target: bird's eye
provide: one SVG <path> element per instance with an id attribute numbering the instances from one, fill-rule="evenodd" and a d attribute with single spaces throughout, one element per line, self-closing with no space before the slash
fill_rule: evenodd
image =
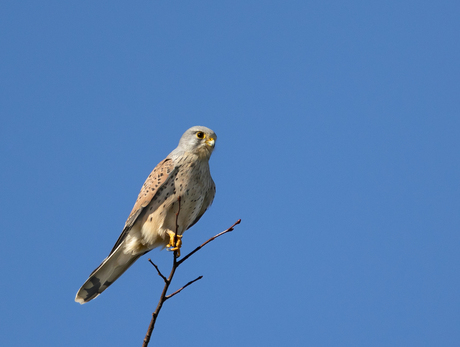
<path id="1" fill-rule="evenodd" d="M 196 135 L 199 139 L 203 139 L 205 136 L 206 135 L 202 132 L 197 132 Z"/>

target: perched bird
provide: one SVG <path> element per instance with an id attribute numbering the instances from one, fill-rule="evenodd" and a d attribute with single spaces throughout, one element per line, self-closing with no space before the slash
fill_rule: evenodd
<path id="1" fill-rule="evenodd" d="M 215 186 L 210 173 L 209 160 L 214 148 L 217 137 L 211 129 L 201 126 L 194 126 L 186 131 L 182 136 L 177 147 L 162 161 L 154 168 L 142 187 L 136 202 L 126 222 L 123 230 L 108 257 L 92 272 L 87 280 L 79 290 L 74 301 L 84 304 L 97 297 L 125 272 L 139 257 L 157 247 L 169 247 L 169 250 L 180 250 L 182 234 L 197 222 L 212 203 L 215 195 Z M 175 243 L 176 221 L 176 214 L 181 206 L 177 219 L 177 238 Z"/>

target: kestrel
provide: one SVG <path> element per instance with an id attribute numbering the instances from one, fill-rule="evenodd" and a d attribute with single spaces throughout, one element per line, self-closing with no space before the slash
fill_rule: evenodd
<path id="1" fill-rule="evenodd" d="M 74 301 L 84 304 L 97 297 L 125 272 L 139 257 L 157 247 L 167 247 L 171 250 L 180 250 L 182 234 L 197 222 L 212 203 L 216 189 L 210 173 L 209 160 L 215 146 L 217 136 L 211 129 L 201 126 L 194 126 L 186 131 L 182 136 L 177 147 L 162 161 L 154 168 L 142 187 L 136 202 L 126 222 L 123 230 L 108 257 L 92 272 L 87 280 L 79 290 Z M 177 221 L 177 243 L 173 242 L 176 229 L 176 214 L 180 208 Z"/>

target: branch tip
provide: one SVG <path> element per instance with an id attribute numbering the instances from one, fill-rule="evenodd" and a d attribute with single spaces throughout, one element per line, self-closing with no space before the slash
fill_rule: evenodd
<path id="1" fill-rule="evenodd" d="M 186 260 L 192 255 L 198 251 L 207 244 L 212 241 L 226 233 L 233 231 L 235 226 L 241 223 L 241 219 L 240 219 L 231 226 L 231 227 L 216 235 L 212 237 L 185 256 L 181 259 L 177 260 L 178 251 L 174 251 L 173 258 L 173 265 L 169 277 L 167 278 L 163 275 L 156 264 L 155 265 L 149 257 L 148 261 L 154 266 L 157 271 L 159 276 L 165 281 L 165 285 L 161 294 L 160 299 L 157 306 L 155 310 L 152 314 L 152 318 L 143 342 L 143 347 L 147 347 L 150 341 L 151 335 L 153 331 L 155 324 L 156 320 L 163 305 L 165 301 L 171 298 L 181 292 L 181 291 L 195 282 L 203 278 L 203 276 L 200 276 L 184 285 L 184 286 L 172 293 L 168 295 L 166 295 L 168 289 L 170 285 L 176 270 L 180 264 L 181 264 Z M 176 225 L 175 238 L 174 242 L 177 243 L 178 222 L 178 218 L 181 206 L 181 200 L 178 196 L 178 210 L 176 214 Z"/>
<path id="2" fill-rule="evenodd" d="M 154 266 L 157 271 L 158 275 L 165 281 L 166 284 L 168 281 L 168 280 L 161 272 L 156 264 L 152 262 L 152 261 L 149 257 L 148 261 Z"/>

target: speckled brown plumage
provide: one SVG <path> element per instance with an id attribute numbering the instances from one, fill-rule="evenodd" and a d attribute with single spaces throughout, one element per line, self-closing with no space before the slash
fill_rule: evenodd
<path id="1" fill-rule="evenodd" d="M 169 234 L 176 231 L 176 213 L 179 206 L 177 197 L 181 197 L 180 209 L 177 234 L 181 235 L 198 221 L 213 201 L 216 189 L 210 173 L 209 162 L 217 137 L 213 131 L 205 127 L 197 126 L 187 130 L 182 137 L 177 148 L 155 167 L 144 183 L 134 206 L 126 222 L 122 232 L 109 255 L 91 275 L 77 293 L 75 300 L 82 304 L 94 299 L 108 287 L 142 255 L 156 247 L 165 247 L 169 240 Z"/>

